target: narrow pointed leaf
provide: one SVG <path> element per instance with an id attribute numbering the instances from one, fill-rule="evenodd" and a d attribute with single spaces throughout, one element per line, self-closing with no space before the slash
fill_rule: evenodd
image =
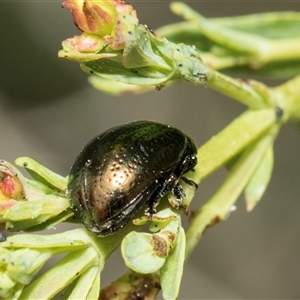
<path id="1" fill-rule="evenodd" d="M 67 178 L 61 176 L 57 174 L 45 167 L 40 164 L 34 160 L 28 157 L 21 157 L 17 159 L 16 158 L 15 164 L 24 167 L 33 178 L 38 181 L 43 183 L 48 186 L 52 187 L 57 188 L 63 191 L 66 189 L 67 183 Z"/>
<path id="2" fill-rule="evenodd" d="M 170 253 L 165 263 L 161 269 L 160 273 L 161 277 L 161 284 L 163 296 L 164 299 L 169 300 L 173 299 L 177 299 L 179 292 L 181 280 L 183 273 L 184 264 L 185 256 L 185 244 L 186 246 L 185 232 L 181 226 L 176 240 L 176 244 L 174 248 Z"/>
<path id="3" fill-rule="evenodd" d="M 253 175 L 252 176 L 245 189 L 245 195 L 247 207 L 247 211 L 251 211 L 260 200 L 262 197 L 267 187 L 270 180 L 273 168 L 274 158 L 272 145 L 270 145 Z"/>

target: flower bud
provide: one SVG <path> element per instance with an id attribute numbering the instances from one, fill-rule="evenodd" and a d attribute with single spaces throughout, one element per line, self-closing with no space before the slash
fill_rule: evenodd
<path id="1" fill-rule="evenodd" d="M 72 13 L 76 26 L 83 32 L 80 36 L 75 36 L 71 39 L 67 39 L 63 43 L 64 52 L 59 54 L 60 57 L 76 58 L 85 60 L 87 59 L 79 54 L 99 53 L 104 47 L 107 44 L 115 50 L 123 49 L 125 40 L 124 33 L 127 27 L 127 18 L 123 16 L 129 16 L 136 19 L 136 12 L 133 7 L 120 0 L 104 0 L 100 1 L 92 0 L 67 0 L 61 5 L 64 7 L 69 9 Z"/>
<path id="2" fill-rule="evenodd" d="M 63 45 L 64 49 L 68 49 L 69 51 L 86 52 L 96 52 L 100 51 L 103 47 L 105 43 L 103 39 L 99 39 L 98 35 L 86 33 L 85 32 L 78 36 L 74 36 L 73 38 L 63 41 Z"/>
<path id="3" fill-rule="evenodd" d="M 115 4 L 113 0 L 104 0 L 100 1 L 92 0 L 67 0 L 61 5 L 64 7 L 69 9 L 73 15 L 74 21 L 77 26 L 81 31 L 98 35 L 102 37 L 106 35 L 110 34 L 115 25 L 115 23 L 117 12 Z"/>
<path id="4" fill-rule="evenodd" d="M 11 199 L 18 200 L 22 199 L 23 197 L 23 189 L 22 184 L 19 178 L 18 173 L 14 171 L 13 167 L 9 164 L 3 161 L 0 161 L 0 203 L 6 202 Z"/>

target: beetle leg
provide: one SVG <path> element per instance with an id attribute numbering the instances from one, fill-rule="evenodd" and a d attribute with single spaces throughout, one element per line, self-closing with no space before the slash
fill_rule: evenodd
<path id="1" fill-rule="evenodd" d="M 156 214 L 156 212 L 157 212 L 154 204 L 152 203 L 146 208 L 145 213 L 145 215 L 151 219 L 152 219 L 152 215 Z"/>
<path id="2" fill-rule="evenodd" d="M 186 155 L 183 160 L 179 163 L 175 171 L 174 172 L 174 176 L 178 178 L 180 178 L 186 171 L 191 169 L 191 166 L 194 166 L 197 161 L 197 159 L 195 155 L 193 154 L 189 154 L 191 155 Z"/>
<path id="3" fill-rule="evenodd" d="M 183 176 L 180 178 L 180 179 L 187 184 L 193 187 L 194 187 L 195 191 L 198 187 L 198 184 L 197 184 L 193 181 Z"/>
<path id="4" fill-rule="evenodd" d="M 186 194 L 182 187 L 179 183 L 176 183 L 172 190 L 173 194 L 174 195 L 176 199 L 178 199 L 181 204 L 183 203 L 181 203 L 183 199 L 186 195 Z"/>
<path id="5" fill-rule="evenodd" d="M 175 183 L 176 185 L 177 177 L 173 174 L 171 174 L 167 180 L 161 178 L 157 180 L 156 185 L 158 186 L 152 195 L 148 202 L 148 206 L 145 211 L 145 215 L 149 216 L 151 218 L 152 214 L 156 214 L 156 210 L 155 208 L 157 205 L 160 199 L 168 192 L 173 189 L 174 185 Z"/>

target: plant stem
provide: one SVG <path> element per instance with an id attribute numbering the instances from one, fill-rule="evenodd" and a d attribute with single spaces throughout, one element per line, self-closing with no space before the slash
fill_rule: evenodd
<path id="1" fill-rule="evenodd" d="M 189 178 L 195 182 L 198 183 L 223 164 L 242 150 L 247 145 L 271 127 L 276 121 L 275 109 L 263 109 L 261 110 L 248 110 L 233 121 L 224 129 L 198 149 L 198 163 L 195 168 L 195 172 L 189 172 Z"/>
<path id="2" fill-rule="evenodd" d="M 278 106 L 282 108 L 284 112 L 283 119 L 282 117 L 282 122 L 285 122 L 294 117 L 299 117 L 300 113 L 300 74 L 292 79 L 281 85 L 273 89 L 273 96 L 276 100 L 278 104 Z"/>
<path id="3" fill-rule="evenodd" d="M 257 82 L 253 80 L 246 80 L 236 79 L 225 75 L 216 71 L 209 72 L 207 86 L 212 88 L 217 91 L 237 100 L 252 109 L 259 109 L 273 106 L 271 102 L 271 98 L 269 96 L 267 87 L 261 83 Z"/>

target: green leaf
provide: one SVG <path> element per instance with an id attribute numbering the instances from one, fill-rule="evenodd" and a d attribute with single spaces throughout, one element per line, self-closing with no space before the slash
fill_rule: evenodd
<path id="1" fill-rule="evenodd" d="M 195 24 L 198 30 L 207 37 L 216 43 L 220 44 L 221 46 L 226 47 L 235 51 L 241 52 L 247 55 L 257 53 L 257 46 L 264 43 L 264 39 L 249 33 L 241 32 L 231 29 L 231 28 L 219 25 L 215 22 L 208 20 L 210 19 L 205 18 L 197 12 L 185 4 L 181 2 L 172 2 L 171 7 L 172 11 L 187 20 Z M 252 43 L 255 41 L 257 43 Z"/>
<path id="2" fill-rule="evenodd" d="M 1 272 L 0 281 L 0 298 L 11 299 L 18 299 L 25 285 L 30 283 L 33 277 L 34 277 L 44 264 L 52 255 L 51 251 L 47 251 L 40 253 L 39 251 L 27 248 L 15 250 L 11 250 L 3 248 L 0 248 L 0 268 Z"/>
<path id="3" fill-rule="evenodd" d="M 2 273 L 0 279 L 0 297 L 4 299 L 18 299 L 19 296 L 22 289 L 24 285 L 16 282 L 17 281 L 12 280 L 7 273 Z"/>
<path id="4" fill-rule="evenodd" d="M 152 244 L 151 245 L 152 234 L 143 233 L 131 232 L 123 239 L 121 246 L 122 255 L 124 259 L 126 266 L 132 270 L 139 273 L 146 274 L 153 273 L 157 271 L 162 267 L 165 262 L 165 258 L 155 255 Z"/>
<path id="5" fill-rule="evenodd" d="M 22 229 L 26 232 L 33 232 L 46 230 L 50 229 L 55 228 L 55 226 L 65 221 L 71 223 L 69 222 L 79 223 L 78 219 L 74 219 L 74 215 L 70 208 L 69 210 L 65 210 L 61 213 L 56 216 L 50 218 L 46 220 L 39 224 L 34 225 L 27 228 L 26 229 L 22 227 Z M 20 227 L 24 225 L 22 220 L 19 225 L 18 222 L 13 222 L 13 226 L 16 227 Z M 7 226 L 12 225 L 11 223 Z"/>
<path id="6" fill-rule="evenodd" d="M 181 43 L 176 45 L 174 50 L 173 57 L 175 63 L 176 63 L 178 71 L 184 79 L 197 84 L 205 84 L 208 79 L 209 68 L 202 62 L 199 53 L 193 47 L 185 45 Z"/>
<path id="7" fill-rule="evenodd" d="M 122 255 L 126 265 L 131 269 L 139 273 L 146 274 L 153 273 L 159 270 L 164 265 L 165 261 L 176 242 L 177 236 L 180 226 L 180 218 L 179 211 L 171 208 L 167 208 L 160 211 L 156 214 L 152 216 L 150 226 L 149 225 L 150 231 L 155 232 L 154 234 L 131 232 L 123 239 L 121 246 Z M 140 224 L 150 220 L 146 217 L 143 217 L 136 220 L 135 222 Z"/>
<path id="8" fill-rule="evenodd" d="M 100 278 L 101 270 L 103 270 L 98 267 L 100 266 L 97 266 L 93 268 L 94 275 L 93 277 L 94 279 L 91 285 L 91 288 L 86 298 L 88 300 L 99 299 L 100 291 Z M 91 275 L 88 276 L 91 277 Z M 82 284 L 84 284 L 83 282 Z"/>
<path id="9" fill-rule="evenodd" d="M 67 49 L 65 48 L 64 50 L 60 50 L 58 53 L 58 57 L 68 59 L 72 61 L 79 62 L 91 61 L 100 59 L 113 57 L 117 56 L 117 54 L 111 53 L 88 53 L 84 52 L 82 53 L 73 49 Z"/>
<path id="10" fill-rule="evenodd" d="M 67 219 L 70 215 L 70 212 L 68 211 L 69 203 L 67 199 L 65 198 L 52 195 L 45 195 L 42 200 L 28 201 L 20 202 L 8 209 L 3 216 L 3 218 L 6 222 L 6 228 L 13 231 L 24 230 L 29 228 L 43 223 L 52 218 L 54 218 L 63 213 L 65 214 Z M 55 219 L 53 225 L 58 221 Z M 59 219 L 64 218 L 61 215 Z M 50 224 L 46 225 L 50 227 Z"/>
<path id="11" fill-rule="evenodd" d="M 186 242 L 184 228 L 180 227 L 176 241 L 176 244 L 174 248 L 171 252 L 163 266 L 160 271 L 161 279 L 161 284 L 163 296 L 164 299 L 177 299 L 179 292 L 181 280 L 183 274 L 183 270 L 185 257 L 185 248 Z"/>
<path id="12" fill-rule="evenodd" d="M 238 66 L 234 66 L 230 67 L 230 66 L 225 70 L 229 72 L 234 72 L 237 74 L 242 74 L 246 75 L 246 74 L 250 76 L 261 75 L 270 77 L 274 79 L 277 78 L 285 78 L 289 77 L 296 76 L 300 73 L 300 60 L 298 59 L 293 60 L 293 59 L 288 61 L 268 62 L 264 64 L 258 65 L 257 68 L 251 68 L 250 69 L 248 65 Z"/>
<path id="13" fill-rule="evenodd" d="M 172 76 L 174 72 L 173 71 L 163 72 L 154 68 L 150 66 L 142 67 L 135 69 L 129 68 L 125 68 L 119 58 L 117 59 L 102 59 L 100 60 L 87 62 L 80 65 L 83 71 L 90 74 L 99 76 L 105 79 L 111 80 L 128 84 L 141 85 L 150 85 L 154 86 L 158 85 L 163 84 L 169 80 Z"/>
<path id="14" fill-rule="evenodd" d="M 267 187 L 270 180 L 273 168 L 274 158 L 272 145 L 270 145 L 265 154 L 262 158 L 260 163 L 249 181 L 245 189 L 245 195 L 247 206 L 247 211 L 251 211 L 261 199 Z"/>
<path id="15" fill-rule="evenodd" d="M 16 158 L 15 164 L 24 167 L 28 172 L 35 180 L 44 184 L 52 188 L 57 188 L 62 191 L 66 190 L 67 182 L 67 178 L 59 175 L 38 163 L 34 160 L 28 157 L 21 157 L 17 159 Z"/>
<path id="16" fill-rule="evenodd" d="M 73 291 L 69 294 L 68 299 L 87 299 L 85 300 L 92 299 L 98 299 L 100 291 L 100 270 L 99 266 L 94 266 L 81 275 L 79 279 L 76 282 L 75 287 L 71 290 Z"/>
<path id="17" fill-rule="evenodd" d="M 77 278 L 64 289 L 59 298 L 59 300 L 68 300 L 70 295 L 76 286 L 78 281 L 78 278 Z"/>
<path id="18" fill-rule="evenodd" d="M 229 27 L 241 31 L 263 36 L 270 39 L 284 39 L 296 37 L 299 38 L 300 24 L 300 12 L 284 11 L 286 12 L 271 12 L 252 14 L 240 16 L 233 17 L 217 18 L 212 20 L 217 23 L 221 26 Z"/>
<path id="19" fill-rule="evenodd" d="M 96 89 L 111 95 L 116 96 L 129 93 L 136 94 L 152 90 L 155 90 L 155 87 L 151 85 L 146 85 L 142 86 L 140 85 L 128 84 L 121 82 L 117 82 L 113 80 L 109 79 L 107 79 L 97 76 L 89 76 L 88 80 L 91 85 Z M 159 84 L 156 89 L 160 88 Z"/>
<path id="20" fill-rule="evenodd" d="M 40 269 L 44 264 L 52 255 L 51 251 L 46 252 L 42 253 L 36 250 L 26 248 L 17 250 L 13 252 L 11 250 L 10 255 L 7 254 L 8 250 L 0 248 L 0 254 L 1 258 L 5 260 L 6 269 L 6 273 L 8 274 L 10 278 L 18 282 L 23 284 L 27 284 L 31 281 L 33 277 Z"/>
<path id="21" fill-rule="evenodd" d="M 136 68 L 151 66 L 155 69 L 161 70 L 165 73 L 167 71 L 171 71 L 172 67 L 170 64 L 171 60 L 169 62 L 162 57 L 158 50 L 156 54 L 155 52 L 158 48 L 157 46 L 160 44 L 165 45 L 165 40 L 153 34 L 147 27 L 143 26 L 138 26 L 137 19 L 135 18 L 131 18 L 134 23 L 131 22 L 128 26 L 129 27 L 124 38 L 125 42 L 125 45 L 122 62 L 124 66 L 129 69 Z M 127 34 L 129 30 L 130 34 Z"/>
<path id="22" fill-rule="evenodd" d="M 22 248 L 39 249 L 43 250 L 45 249 L 50 251 L 50 248 L 53 253 L 59 253 L 68 251 L 79 250 L 87 247 L 87 244 L 91 243 L 88 235 L 85 229 L 74 229 L 76 230 L 67 231 L 57 234 L 46 235 L 30 234 L 22 234 L 10 236 L 5 241 L 0 244 L 1 248 L 16 249 Z"/>

